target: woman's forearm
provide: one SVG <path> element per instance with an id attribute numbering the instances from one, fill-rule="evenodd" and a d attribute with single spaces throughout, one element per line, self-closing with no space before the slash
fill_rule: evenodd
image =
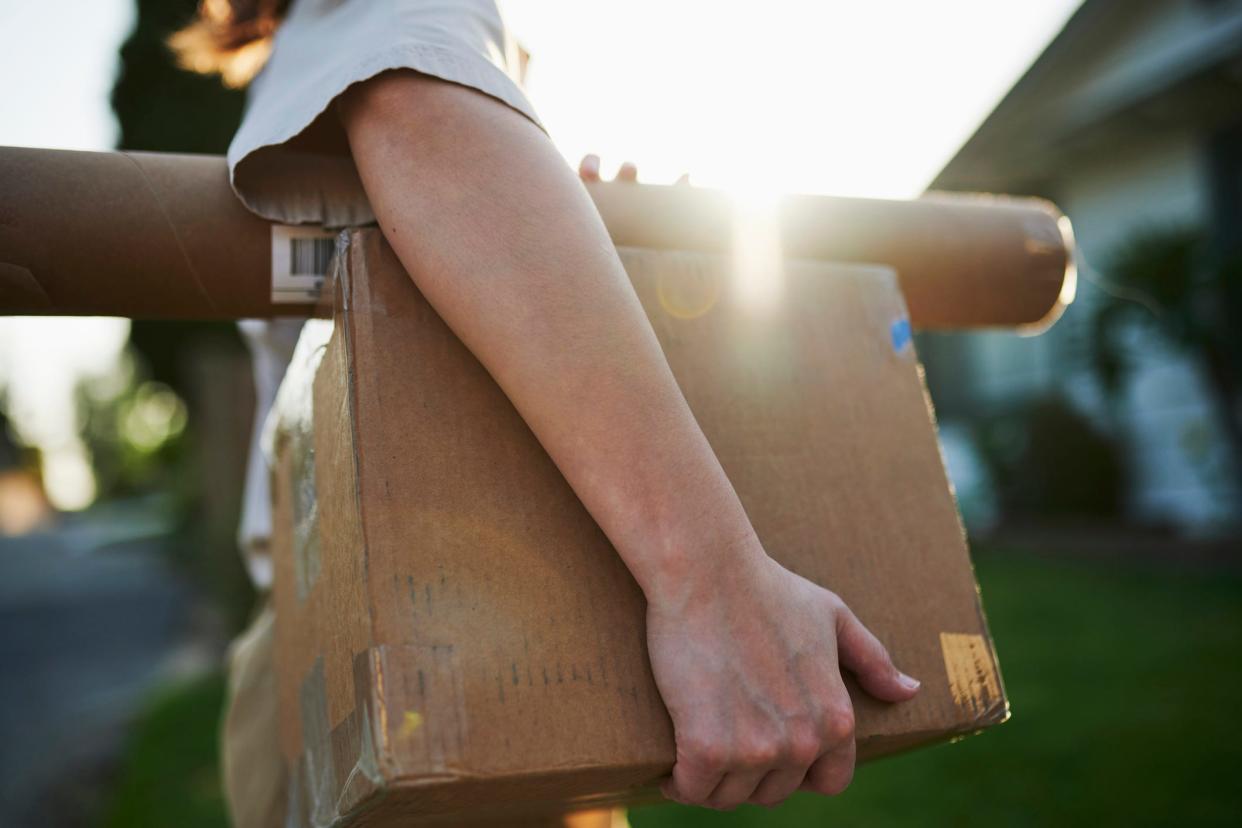
<path id="1" fill-rule="evenodd" d="M 540 131 L 525 118 L 471 89 L 400 73 L 353 89 L 340 106 L 356 163 L 385 234 L 421 291 L 502 387 L 647 593 L 670 587 L 710 557 L 752 553 L 759 549 L 740 503 L 681 394 L 604 227 L 582 185 Z"/>

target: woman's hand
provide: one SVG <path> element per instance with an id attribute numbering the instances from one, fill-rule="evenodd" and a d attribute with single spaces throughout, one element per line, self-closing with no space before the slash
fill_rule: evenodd
<path id="1" fill-rule="evenodd" d="M 666 580 L 648 597 L 647 638 L 655 680 L 674 723 L 677 759 L 664 795 L 684 803 L 728 810 L 746 801 L 772 807 L 800 788 L 828 795 L 840 793 L 851 782 L 855 760 L 854 721 L 851 701 L 841 678 L 840 665 L 850 670 L 864 689 L 879 699 L 895 702 L 914 697 L 920 683 L 897 670 L 885 649 L 836 595 L 782 568 L 755 544 L 731 566 L 712 565 L 702 576 L 685 578 L 671 588 Z"/>

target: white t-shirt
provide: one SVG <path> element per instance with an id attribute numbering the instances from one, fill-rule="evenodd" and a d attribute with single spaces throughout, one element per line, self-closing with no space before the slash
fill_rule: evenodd
<path id="1" fill-rule="evenodd" d="M 330 105 L 350 85 L 391 69 L 406 68 L 476 89 L 502 101 L 543 128 L 520 86 L 521 51 L 504 24 L 495 0 L 296 0 L 275 35 L 271 57 L 250 86 L 246 112 L 227 154 L 232 186 L 244 204 L 259 215 L 288 224 L 311 223 L 335 228 L 371 223 L 375 220 L 348 152 L 346 138 Z"/>
<path id="2" fill-rule="evenodd" d="M 288 224 L 310 223 L 335 228 L 373 222 L 374 218 L 331 104 L 348 86 L 390 69 L 406 68 L 477 89 L 509 105 L 543 128 L 520 86 L 521 53 L 507 29 L 493 0 L 295 0 L 276 34 L 270 59 L 249 88 L 246 112 L 226 156 L 233 190 L 247 207 L 265 218 Z M 259 588 L 270 588 L 272 568 L 269 552 L 272 523 L 269 471 L 263 448 L 264 425 L 292 355 L 303 320 L 246 320 L 239 324 L 252 353 L 257 403 L 248 461 L 239 540 L 252 580 Z"/>
<path id="3" fill-rule="evenodd" d="M 257 588 L 269 589 L 272 581 L 272 565 L 269 548 L 272 531 L 271 493 L 269 468 L 263 448 L 264 425 L 290 361 L 304 320 L 289 318 L 272 320 L 242 320 L 237 324 L 251 352 L 256 404 L 248 455 L 238 540 L 250 577 Z"/>

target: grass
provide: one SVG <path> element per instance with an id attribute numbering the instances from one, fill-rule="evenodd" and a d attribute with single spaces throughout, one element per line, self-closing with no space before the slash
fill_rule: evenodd
<path id="1" fill-rule="evenodd" d="M 921 750 L 861 767 L 852 788 L 836 800 L 800 795 L 773 811 L 746 806 L 728 815 L 667 804 L 633 810 L 633 828 L 712 826 L 1055 825 L 1242 824 L 1242 725 L 1234 709 L 1242 683 L 1242 578 L 1104 566 L 997 554 L 980 556 L 978 572 L 1014 713 L 1011 722 L 959 743 Z M 222 683 L 215 677 L 162 698 L 138 725 L 107 826 L 225 825 L 215 777 L 215 737 Z"/>
<path id="2" fill-rule="evenodd" d="M 167 688 L 154 699 L 133 729 L 116 786 L 100 824 L 108 828 L 136 828 L 140 826 L 177 826 L 181 828 L 220 828 L 229 824 L 221 794 L 217 762 L 217 734 L 224 694 L 224 681 L 221 675 L 213 674 L 189 683 Z"/>

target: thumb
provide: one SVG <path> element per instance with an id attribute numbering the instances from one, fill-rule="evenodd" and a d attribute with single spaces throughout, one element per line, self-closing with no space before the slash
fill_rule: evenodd
<path id="1" fill-rule="evenodd" d="M 907 700 L 916 694 L 920 686 L 920 682 L 898 670 L 894 665 L 888 651 L 879 641 L 858 619 L 849 608 L 843 606 L 837 617 L 837 631 L 839 658 L 842 665 L 854 674 L 862 688 L 871 695 L 881 700 L 893 702 Z"/>

